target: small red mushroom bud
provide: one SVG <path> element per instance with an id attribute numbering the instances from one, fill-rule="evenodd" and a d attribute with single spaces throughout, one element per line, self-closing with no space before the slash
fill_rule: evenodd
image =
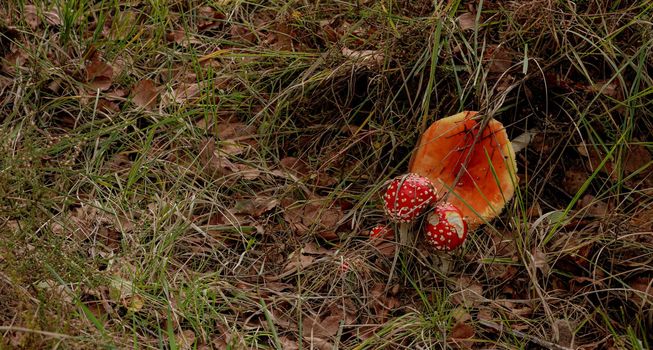
<path id="1" fill-rule="evenodd" d="M 436 195 L 432 182 L 427 178 L 413 173 L 409 173 L 395 178 L 391 181 L 384 195 L 384 208 L 390 219 L 396 222 L 408 222 L 412 221 L 420 215 L 430 204 L 436 200 Z"/>
<path id="2" fill-rule="evenodd" d="M 349 263 L 345 260 L 342 260 L 340 264 L 339 269 L 341 273 L 345 273 L 349 271 L 351 267 Z"/>
<path id="3" fill-rule="evenodd" d="M 394 237 L 394 231 L 389 227 L 385 225 L 378 225 L 376 226 L 370 230 L 369 236 L 371 240 L 382 239 L 392 240 Z"/>
<path id="4" fill-rule="evenodd" d="M 461 211 L 456 207 L 449 203 L 439 203 L 432 212 L 427 216 L 426 233 L 426 241 L 438 250 L 443 250 L 450 251 L 460 246 L 465 241 L 467 234 L 467 223 L 463 217 Z"/>

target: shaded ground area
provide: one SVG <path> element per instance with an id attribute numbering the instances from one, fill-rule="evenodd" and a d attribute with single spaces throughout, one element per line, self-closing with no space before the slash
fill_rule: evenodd
<path id="1" fill-rule="evenodd" d="M 224 349 L 269 348 L 281 349 L 556 348 L 610 349 L 651 347 L 653 322 L 653 174 L 652 170 L 653 3 L 645 1 L 485 1 L 481 3 L 409 1 L 300 2 L 185 1 L 25 2 L 10 0 L 0 4 L 0 319 L 3 348 L 119 348 Z M 385 221 L 380 196 L 385 181 L 406 171 L 410 154 L 421 132 L 435 120 L 465 110 L 477 110 L 502 122 L 512 138 L 531 130 L 535 135 L 528 147 L 517 154 L 519 190 L 500 217 L 471 233 L 463 248 L 445 255 L 422 245 L 400 247 L 394 239 L 368 239 L 369 228 Z M 443 273 L 441 259 L 451 258 L 451 270 Z M 418 224 L 410 233 L 423 235 Z"/>

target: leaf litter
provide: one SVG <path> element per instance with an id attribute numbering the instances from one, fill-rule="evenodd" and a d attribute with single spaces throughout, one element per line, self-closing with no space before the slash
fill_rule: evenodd
<path id="1" fill-rule="evenodd" d="M 126 202 L 142 216 L 109 215 L 80 204 L 51 206 L 42 211 L 59 215 L 45 226 L 69 244 L 69 250 L 104 262 L 101 272 L 110 275 L 112 283 L 78 290 L 82 301 L 99 319 L 110 318 L 118 324 L 122 308 L 142 322 L 145 330 L 133 330 L 140 341 L 170 306 L 174 336 L 179 348 L 246 346 L 253 333 L 269 326 L 261 319 L 244 321 L 251 313 L 250 308 L 264 298 L 279 321 L 277 339 L 285 349 L 299 348 L 299 336 L 317 348 L 351 347 L 358 341 L 386 337 L 389 343 L 403 348 L 421 341 L 391 324 L 405 317 L 428 316 L 419 298 L 441 290 L 456 312 L 446 336 L 450 346 L 478 348 L 475 338 L 503 342 L 503 332 L 529 332 L 529 321 L 542 328 L 544 316 L 531 300 L 532 284 L 524 269 L 537 270 L 536 281 L 564 304 L 595 288 L 614 288 L 610 273 L 588 272 L 592 266 L 604 264 L 600 247 L 617 257 L 621 252 L 606 244 L 608 233 L 631 234 L 608 220 L 617 203 L 630 200 L 630 195 L 602 196 L 594 191 L 581 197 L 575 209 L 586 212 L 590 225 L 567 225 L 546 244 L 538 246 L 555 219 L 532 228 L 507 216 L 473 236 L 473 243 L 458 255 L 453 255 L 456 271 L 441 277 L 419 259 L 398 251 L 393 238 L 369 241 L 363 229 L 377 223 L 383 215 L 368 196 L 387 163 L 406 150 L 383 144 L 357 152 L 332 141 L 335 147 L 320 149 L 320 140 L 315 119 L 328 116 L 335 125 L 396 136 L 413 127 L 407 115 L 415 114 L 414 101 L 424 99 L 422 84 L 395 72 L 438 77 L 437 113 L 448 110 L 450 71 L 422 72 L 420 60 L 405 68 L 397 59 L 400 48 L 393 40 L 408 42 L 412 3 L 399 10 L 403 17 L 382 17 L 388 8 L 361 1 L 360 7 L 375 6 L 370 18 L 356 19 L 358 9 L 347 16 L 334 15 L 328 6 L 323 15 L 295 8 L 280 14 L 251 5 L 230 13 L 228 0 L 192 9 L 198 14 L 187 26 L 164 28 L 165 48 L 172 53 L 199 53 L 202 65 L 230 74 L 212 80 L 198 72 L 189 73 L 179 62 L 165 73 L 159 57 L 149 57 L 147 78 L 130 85 L 121 78 L 133 74 L 130 58 L 110 58 L 96 52 L 80 65 L 84 69 L 72 77 L 101 92 L 96 104 L 100 119 L 91 123 L 46 119 L 52 111 L 39 104 L 46 118 L 33 122 L 37 136 L 66 125 L 116 128 L 113 134 L 73 135 L 90 141 L 75 159 L 106 159 L 99 167 L 76 163 L 68 172 L 80 194 L 55 184 L 70 181 L 66 176 L 47 174 L 48 184 L 20 191 L 26 197 L 36 188 L 54 186 L 57 192 L 113 204 Z M 484 34 L 493 24 L 485 15 L 502 16 L 491 3 L 489 12 L 481 14 L 482 27 L 473 8 L 462 9 L 442 24 L 447 40 L 456 40 L 457 30 L 470 34 L 473 28 L 489 43 L 481 60 L 489 80 L 498 79 L 497 92 L 507 92 L 513 85 L 536 91 L 541 79 L 569 95 L 591 93 L 608 101 L 625 99 L 623 86 L 599 77 L 594 85 L 580 81 L 575 71 L 555 72 L 556 65 L 542 77 L 521 82 L 512 71 L 522 48 Z M 314 65 L 332 91 L 318 89 L 316 95 L 338 102 L 311 105 L 310 95 L 274 105 L 291 74 L 275 70 L 276 65 L 296 69 L 309 62 L 301 57 L 329 53 L 324 66 Z M 103 40 L 122 40 L 130 27 L 146 29 L 142 37 L 134 37 L 129 50 L 152 41 L 151 24 L 145 25 L 152 9 L 130 5 L 107 17 L 106 23 L 91 22 Z M 632 145 L 619 162 L 611 158 L 601 174 L 617 181 L 631 175 L 626 185 L 644 192 L 651 180 L 646 171 L 651 155 L 646 146 Z M 575 195 L 603 155 L 586 151 L 574 168 L 550 182 Z M 40 59 L 13 45 L 2 53 L 2 77 L 18 77 Z M 145 277 L 148 296 L 136 287 L 134 276 L 113 270 L 132 257 L 148 271 L 152 251 L 167 267 Z M 650 280 L 631 271 L 627 279 L 629 308 L 650 305 Z M 62 23 L 58 15 L 27 4 L 25 30 L 43 32 Z M 563 209 L 560 200 L 537 193 L 530 204 L 528 224 Z M 554 322 L 557 345 L 574 346 L 575 323 Z M 624 222 L 643 232 L 650 231 L 649 210 L 644 207 Z M 555 156 L 553 142 L 543 136 L 529 148 L 545 158 Z M 16 101 L 12 80 L 2 79 L 1 100 L 7 111 L 15 109 L 4 101 Z M 208 317 L 215 326 L 208 330 L 184 308 L 186 299 Z M 122 144 L 143 139 L 144 131 L 155 130 L 150 152 Z M 150 130 L 152 121 L 180 119 L 179 135 L 163 127 Z M 563 125 L 553 107 L 546 116 L 534 107 L 529 112 L 548 123 Z M 66 78 L 48 83 L 48 94 L 66 94 Z M 126 189 L 117 179 L 129 177 L 132 167 L 143 175 Z M 502 322 L 505 318 L 512 324 L 504 328 L 480 327 L 475 321 Z M 383 87 L 394 80 L 409 92 L 408 98 Z M 353 68 L 346 80 L 332 72 L 338 63 Z M 183 294 L 196 287 L 206 287 L 205 281 L 211 284 L 197 299 Z M 421 54 L 432 39 L 420 36 L 414 53 Z M 184 6 L 171 6 L 170 19 L 176 25 Z M 637 259 L 605 267 L 623 269 L 642 264 Z M 53 200 L 42 194 L 39 199 L 25 198 L 24 202 L 46 205 Z M 466 83 L 466 73 L 452 65 L 457 84 Z M 519 129 L 521 119 L 505 116 L 509 128 Z M 191 111 L 196 108 L 203 111 L 186 119 L 173 111 Z M 62 289 L 58 284 L 45 279 L 42 289 Z M 273 118 L 288 112 L 285 125 L 276 125 Z M 28 256 L 41 248 L 26 244 L 22 253 Z M 533 185 L 550 181 L 535 171 Z M 386 280 L 391 267 L 402 271 L 391 281 Z M 526 99 L 538 106 L 537 93 L 530 92 Z M 162 277 L 168 284 L 165 294 L 158 288 Z M 293 316 L 301 298 L 301 320 Z M 311 82 L 301 81 L 303 91 L 311 91 Z M 122 108 L 129 98 L 138 109 Z M 534 60 L 547 62 L 546 55 L 531 55 Z M 623 242 L 647 245 L 645 238 Z M 272 134 L 279 146 L 263 140 Z M 475 96 L 459 103 L 477 104 Z M 380 150 L 378 160 L 369 160 L 375 150 Z M 383 102 L 383 96 L 395 96 L 392 103 Z M 425 4 L 424 13 L 439 13 Z M 405 265 L 390 265 L 395 256 Z M 217 110 L 206 111 L 206 103 L 214 104 Z M 593 303 L 584 298 L 580 309 Z M 535 25 L 542 31 L 549 21 Z M 86 107 L 96 102 L 87 96 Z M 265 335 L 256 339 L 272 343 Z M 551 11 L 561 17 L 566 11 Z M 537 343 L 532 336 L 522 338 Z"/>

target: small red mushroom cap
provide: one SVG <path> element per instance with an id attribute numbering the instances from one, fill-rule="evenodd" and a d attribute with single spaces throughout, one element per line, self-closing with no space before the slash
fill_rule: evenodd
<path id="1" fill-rule="evenodd" d="M 394 234 L 393 230 L 389 227 L 385 225 L 378 225 L 373 228 L 370 231 L 369 235 L 370 239 L 374 240 L 379 239 L 386 239 L 391 240 L 394 238 Z"/>
<path id="2" fill-rule="evenodd" d="M 384 195 L 384 208 L 390 219 L 396 222 L 408 222 L 412 221 L 420 215 L 430 204 L 436 200 L 436 194 L 432 182 L 427 178 L 413 173 L 409 173 L 395 178 L 391 181 Z"/>
<path id="3" fill-rule="evenodd" d="M 467 234 L 467 223 L 463 217 L 461 211 L 456 207 L 446 202 L 438 204 L 432 212 L 427 216 L 426 233 L 426 241 L 436 249 L 450 251 L 460 246 L 465 241 Z"/>

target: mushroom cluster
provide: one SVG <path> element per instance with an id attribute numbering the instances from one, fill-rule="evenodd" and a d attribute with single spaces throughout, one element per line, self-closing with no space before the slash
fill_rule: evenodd
<path id="1" fill-rule="evenodd" d="M 392 221 L 403 224 L 416 221 L 420 216 L 428 211 L 425 227 L 425 241 L 437 250 L 452 250 L 462 245 L 467 236 L 468 225 L 473 228 L 499 215 L 505 205 L 512 197 L 517 183 L 515 153 L 502 124 L 494 119 L 482 121 L 474 119 L 479 112 L 466 111 L 441 119 L 433 123 L 420 137 L 418 144 L 411 157 L 408 174 L 401 175 L 391 180 L 383 196 L 385 213 Z M 376 226 L 371 235 L 378 236 L 386 230 Z"/>

